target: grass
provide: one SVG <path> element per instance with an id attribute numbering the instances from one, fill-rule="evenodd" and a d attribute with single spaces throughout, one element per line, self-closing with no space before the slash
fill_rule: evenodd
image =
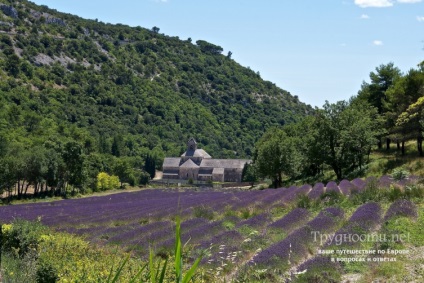
<path id="1" fill-rule="evenodd" d="M 276 205 L 266 208 L 253 206 L 244 207 L 234 211 L 228 205 L 222 213 L 213 211 L 208 206 L 199 206 L 194 208 L 191 217 L 200 217 L 212 220 L 220 220 L 227 216 L 234 216 L 240 219 L 248 219 L 267 210 L 272 214 L 273 221 L 290 212 L 295 207 L 303 207 L 309 210 L 314 216 L 327 206 L 337 206 L 343 208 L 346 221 L 358 206 L 369 201 L 378 201 L 385 212 L 392 201 L 398 198 L 410 198 L 419 204 L 419 218 L 415 220 L 406 218 L 397 218 L 384 225 L 387 231 L 394 231 L 411 234 L 409 243 L 396 243 L 390 248 L 424 247 L 424 206 L 421 193 L 403 190 L 389 189 L 383 190 L 374 185 L 359 195 L 349 198 L 344 197 L 338 194 L 325 194 L 322 199 L 312 201 L 304 197 L 300 197 L 289 205 Z M 188 254 L 187 250 L 194 247 L 190 245 L 185 247 L 180 243 L 175 246 L 174 253 L 170 252 L 161 259 L 153 255 L 154 251 L 150 251 L 150 256 L 146 265 L 140 266 L 140 262 L 134 268 L 134 261 L 130 258 L 113 264 L 113 268 L 109 268 L 109 278 L 106 282 L 115 282 L 113 278 L 118 278 L 122 275 L 127 276 L 137 276 L 137 269 L 146 278 L 145 282 L 163 282 L 164 278 L 172 278 L 179 283 L 184 281 L 185 275 L 191 273 L 192 268 L 197 269 L 197 255 L 190 254 L 192 259 L 190 267 L 183 263 L 182 258 Z M 374 152 L 369 165 L 369 172 L 363 177 L 373 175 L 383 175 L 391 173 L 398 168 L 405 168 L 414 175 L 424 174 L 423 169 L 424 162 L 413 150 L 414 144 L 408 144 L 407 156 L 403 157 L 397 156 L 392 152 L 387 153 L 383 150 Z M 286 233 L 273 229 L 255 229 L 246 225 L 239 227 L 230 218 L 222 223 L 222 230 L 234 230 L 240 233 L 245 240 L 239 245 L 243 252 L 238 256 L 246 258 L 245 263 L 250 259 L 258 248 L 264 249 L 286 237 Z M 362 273 L 367 281 L 372 279 L 402 281 L 406 273 L 410 273 L 409 267 L 415 262 L 404 256 L 398 256 L 399 262 L 395 263 L 364 264 L 354 263 L 344 266 L 344 271 L 350 273 Z M 285 263 L 281 262 L 278 270 L 270 269 L 266 271 L 259 269 L 252 270 L 249 279 L 255 279 L 259 282 L 272 282 L 283 277 Z M 228 264 L 222 271 L 222 276 L 231 272 L 236 275 L 237 269 L 244 269 L 243 262 L 238 266 Z M 19 270 L 18 264 L 26 264 L 10 261 L 10 270 Z M 157 219 L 141 218 L 138 223 L 143 224 L 152 222 Z M 110 225 L 115 226 L 123 226 L 124 222 L 112 221 Z M 134 272 L 129 275 L 126 270 L 127 266 L 132 266 Z M 197 274 L 201 279 L 199 273 L 206 271 L 201 267 Z M 179 219 L 175 215 L 174 219 L 179 227 Z M 362 246 L 363 249 L 376 248 L 371 246 Z M 108 191 L 99 194 L 103 195 L 112 193 Z M 331 179 L 331 170 L 326 176 Z M 177 227 L 176 240 L 180 231 Z M 392 272 L 391 267 L 400 271 Z M 43 272 L 50 273 L 47 267 Z M 309 253 L 314 254 L 314 248 Z M 331 271 L 328 276 L 333 277 Z M 312 277 L 312 281 L 318 278 Z M 424 264 L 423 259 L 420 264 Z M 116 192 L 124 192 L 120 190 Z M 236 271 L 232 271 L 233 267 Z"/>
<path id="2" fill-rule="evenodd" d="M 387 175 L 392 173 L 394 169 L 399 168 L 404 168 L 409 171 L 412 175 L 417 175 L 421 176 L 424 175 L 424 158 L 420 157 L 416 149 L 416 142 L 410 141 L 405 144 L 405 154 L 406 155 L 402 156 L 400 151 L 398 151 L 394 148 L 388 150 L 383 149 L 379 150 L 374 150 L 370 157 L 370 162 L 368 166 L 368 169 L 364 177 L 374 176 L 378 176 Z"/>
<path id="3" fill-rule="evenodd" d="M 108 250 L 90 246 L 88 242 L 79 237 L 63 233 L 57 233 L 42 225 L 38 222 L 33 222 L 18 220 L 9 225 L 0 225 L 0 269 L 4 278 L 5 282 L 58 282 L 59 279 L 63 282 L 105 282 L 109 283 L 124 282 L 141 282 L 160 283 L 174 281 L 178 283 L 188 283 L 194 278 L 197 269 L 204 255 L 203 250 L 190 266 L 183 263 L 183 246 L 181 239 L 180 221 L 178 216 L 176 222 L 175 247 L 174 254 L 164 259 L 157 257 L 152 249 L 150 249 L 149 260 L 145 263 L 131 257 L 131 254 L 127 254 L 117 250 L 113 253 Z M 123 258 L 118 264 L 114 261 L 118 258 Z M 174 265 L 167 265 L 174 258 Z"/>

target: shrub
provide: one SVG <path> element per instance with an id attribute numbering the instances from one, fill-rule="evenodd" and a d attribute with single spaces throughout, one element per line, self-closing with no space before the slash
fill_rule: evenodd
<path id="1" fill-rule="evenodd" d="M 30 222 L 22 220 L 16 220 L 10 225 L 2 225 L 2 252 L 16 252 L 21 257 L 32 251 L 36 250 L 38 246 L 38 239 L 40 234 L 47 230 L 46 228 L 39 223 L 41 222 Z"/>
<path id="2" fill-rule="evenodd" d="M 306 195 L 303 194 L 299 196 L 297 200 L 297 207 L 299 208 L 303 208 L 307 209 L 311 208 L 312 203 L 310 198 Z"/>
<path id="3" fill-rule="evenodd" d="M 403 197 L 403 194 L 400 188 L 395 186 L 391 186 L 389 191 L 388 194 L 388 198 L 390 201 L 394 201 Z"/>
<path id="4" fill-rule="evenodd" d="M 108 174 L 104 172 L 100 172 L 97 176 L 97 181 L 96 186 L 97 190 L 105 191 L 106 190 L 116 189 L 120 187 L 120 185 L 119 178 L 116 176 L 111 176 Z"/>
<path id="5" fill-rule="evenodd" d="M 198 218 L 204 218 L 209 220 L 213 220 L 214 218 L 214 213 L 209 207 L 201 206 L 196 206 L 198 207 L 194 207 L 193 212 L 194 212 L 194 216 Z"/>
<path id="6" fill-rule="evenodd" d="M 392 178 L 397 181 L 400 181 L 408 178 L 410 174 L 409 175 L 409 171 L 402 167 L 394 169 L 391 175 Z"/>

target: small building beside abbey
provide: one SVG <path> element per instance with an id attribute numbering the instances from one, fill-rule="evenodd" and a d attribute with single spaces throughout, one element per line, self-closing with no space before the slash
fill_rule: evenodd
<path id="1" fill-rule="evenodd" d="M 251 160 L 243 159 L 213 159 L 206 151 L 197 148 L 197 143 L 194 138 L 190 138 L 187 144 L 187 151 L 179 157 L 168 157 L 164 159 L 163 168 L 163 179 L 177 179 L 186 180 L 190 179 L 200 181 L 229 182 L 242 182 L 242 172 L 245 164 L 251 162 Z"/>

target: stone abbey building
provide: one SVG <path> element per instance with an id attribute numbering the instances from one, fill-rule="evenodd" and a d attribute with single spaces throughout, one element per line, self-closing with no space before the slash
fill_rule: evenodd
<path id="1" fill-rule="evenodd" d="M 164 159 L 163 168 L 163 179 L 176 179 L 187 180 L 189 179 L 201 181 L 228 182 L 241 182 L 242 178 L 242 172 L 245 164 L 252 161 L 245 159 L 213 159 L 206 151 L 197 148 L 197 143 L 194 138 L 190 138 L 187 144 L 187 151 L 179 157 L 168 157 Z"/>

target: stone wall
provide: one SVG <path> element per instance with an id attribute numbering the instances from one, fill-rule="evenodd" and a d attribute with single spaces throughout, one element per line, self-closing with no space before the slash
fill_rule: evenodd
<path id="1" fill-rule="evenodd" d="M 179 178 L 185 180 L 192 179 L 197 181 L 198 175 L 199 168 L 186 168 L 180 167 L 179 172 Z"/>
<path id="2" fill-rule="evenodd" d="M 242 169 L 234 168 L 225 168 L 224 179 L 225 182 L 241 182 L 242 176 Z"/>

